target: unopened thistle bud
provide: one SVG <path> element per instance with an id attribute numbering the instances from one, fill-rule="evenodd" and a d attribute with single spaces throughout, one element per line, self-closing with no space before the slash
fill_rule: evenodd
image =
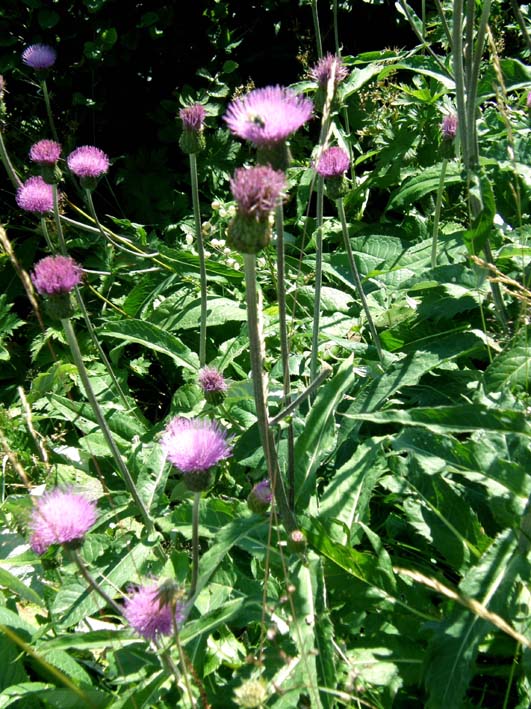
<path id="1" fill-rule="evenodd" d="M 269 480 L 262 480 L 253 487 L 247 499 L 248 506 L 251 511 L 258 514 L 263 514 L 267 512 L 270 506 L 272 499 L 272 493 Z"/>
<path id="2" fill-rule="evenodd" d="M 227 389 L 227 384 L 222 374 L 215 367 L 205 367 L 199 371 L 198 380 L 200 386 L 204 394 L 207 403 L 217 405 L 221 403 L 225 397 Z"/>
<path id="3" fill-rule="evenodd" d="M 265 683 L 262 679 L 249 679 L 237 688 L 234 690 L 234 700 L 237 706 L 247 709 L 259 709 L 264 706 L 267 699 L 267 687 Z"/>
<path id="4" fill-rule="evenodd" d="M 348 153 L 339 147 L 335 146 L 326 149 L 322 152 L 315 169 L 318 174 L 325 178 L 326 188 L 327 195 L 334 201 L 343 196 L 346 192 L 348 188 L 345 178 L 345 174 L 350 166 L 350 159 Z"/>

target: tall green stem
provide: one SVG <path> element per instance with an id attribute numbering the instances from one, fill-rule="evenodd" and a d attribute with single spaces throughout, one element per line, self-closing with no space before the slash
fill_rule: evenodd
<path id="1" fill-rule="evenodd" d="M 263 366 L 262 335 L 258 313 L 258 295 L 256 279 L 256 256 L 252 254 L 243 254 L 246 289 L 247 311 L 252 376 L 257 417 L 259 430 L 267 467 L 268 475 L 283 525 L 288 533 L 296 528 L 296 522 L 288 504 L 283 478 L 278 474 L 278 462 L 272 434 L 270 427 L 266 399 L 266 388 L 264 378 Z"/>
<path id="2" fill-rule="evenodd" d="M 445 177 L 447 168 L 448 161 L 445 157 L 442 162 L 441 171 L 436 200 L 435 210 L 432 234 L 431 263 L 431 267 L 435 268 L 437 264 L 437 252 L 438 232 L 441 209 L 443 192 L 444 192 Z"/>
<path id="3" fill-rule="evenodd" d="M 59 143 L 58 135 L 56 130 L 52 112 L 50 100 L 46 82 L 47 81 L 43 79 L 41 82 L 41 86 L 45 103 L 47 115 L 52 135 L 55 141 Z"/>
<path id="4" fill-rule="evenodd" d="M 130 473 L 120 453 L 92 388 L 87 371 L 85 367 L 79 347 L 71 321 L 67 318 L 61 320 L 67 341 L 86 393 L 100 429 L 126 485 L 134 500 L 143 518 L 149 532 L 154 531 L 154 526 L 148 511 L 140 497 Z"/>
<path id="5" fill-rule="evenodd" d="M 9 178 L 15 189 L 18 189 L 22 184 L 21 180 L 16 173 L 14 168 L 11 162 L 4 143 L 3 134 L 0 125 L 0 158 L 5 168 Z"/>
<path id="6" fill-rule="evenodd" d="M 340 48 L 338 26 L 338 5 L 337 0 L 333 0 L 333 17 L 334 37 L 335 51 L 336 55 L 340 56 Z"/>
<path id="7" fill-rule="evenodd" d="M 316 253 L 315 276 L 315 288 L 313 322 L 312 341 L 310 369 L 310 376 L 312 380 L 317 376 L 318 362 L 318 351 L 320 323 L 321 298 L 322 282 L 322 251 L 323 247 L 322 236 L 323 216 L 324 194 L 324 178 L 319 174 L 317 181 L 317 194 L 316 231 Z"/>
<path id="8" fill-rule="evenodd" d="M 384 356 L 380 340 L 370 310 L 369 306 L 364 293 L 362 284 L 352 250 L 348 233 L 348 228 L 342 199 L 340 198 L 336 203 L 341 223 L 343 239 L 346 250 L 349 263 L 361 303 L 365 313 L 373 341 L 375 347 L 381 364 L 384 365 Z"/>
<path id="9" fill-rule="evenodd" d="M 195 492 L 193 500 L 192 519 L 192 575 L 189 596 L 192 600 L 195 594 L 197 586 L 199 563 L 199 507 L 201 496 L 201 492 Z"/>
<path id="10" fill-rule="evenodd" d="M 201 368 L 206 364 L 206 339 L 207 317 L 207 282 L 204 245 L 201 226 L 201 220 L 198 185 L 197 158 L 195 153 L 189 153 L 190 165 L 191 183 L 195 228 L 200 270 L 200 292 L 201 296 L 200 327 L 199 358 Z"/>
<path id="11" fill-rule="evenodd" d="M 318 57 L 320 60 L 323 56 L 323 52 L 321 35 L 317 4 L 317 0 L 311 0 L 312 15 L 315 35 L 317 52 Z"/>
<path id="12" fill-rule="evenodd" d="M 64 546 L 67 554 L 76 564 L 82 576 L 87 582 L 90 587 L 121 617 L 123 614 L 123 610 L 101 587 L 92 576 L 80 556 L 77 550 Z"/>
<path id="13" fill-rule="evenodd" d="M 275 216 L 277 243 L 277 297 L 279 313 L 279 331 L 283 379 L 283 407 L 288 406 L 291 400 L 291 390 L 287 320 L 285 259 L 283 206 L 279 205 L 276 210 Z M 290 504 L 292 506 L 294 499 L 294 439 L 293 426 L 290 420 L 288 424 L 288 480 Z"/>

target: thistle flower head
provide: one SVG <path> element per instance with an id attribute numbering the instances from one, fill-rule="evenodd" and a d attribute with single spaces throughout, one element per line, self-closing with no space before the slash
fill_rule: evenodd
<path id="1" fill-rule="evenodd" d="M 527 93 L 526 105 L 528 109 L 531 108 L 531 91 Z"/>
<path id="2" fill-rule="evenodd" d="M 81 178 L 98 178 L 107 172 L 109 168 L 109 158 L 104 151 L 96 147 L 86 145 L 76 149 L 67 156 L 67 164 L 72 173 Z"/>
<path id="3" fill-rule="evenodd" d="M 272 493 L 269 480 L 265 479 L 255 484 L 250 493 L 247 500 L 250 510 L 256 513 L 262 513 L 266 512 L 270 505 L 272 500 Z"/>
<path id="4" fill-rule="evenodd" d="M 82 268 L 70 257 L 59 255 L 46 257 L 37 262 L 34 267 L 34 271 L 31 275 L 32 281 L 37 291 L 40 295 L 52 296 L 69 293 L 82 281 Z"/>
<path id="5" fill-rule="evenodd" d="M 247 709 L 258 709 L 264 706 L 268 697 L 268 693 L 266 683 L 261 679 L 250 679 L 245 682 L 234 690 L 234 700 L 237 706 Z"/>
<path id="6" fill-rule="evenodd" d="M 316 82 L 321 87 L 325 89 L 333 71 L 334 73 L 334 85 L 336 86 L 348 76 L 348 70 L 339 56 L 329 53 L 323 57 L 310 69 L 309 74 L 310 78 Z"/>
<path id="7" fill-rule="evenodd" d="M 45 139 L 39 141 L 31 146 L 29 156 L 31 160 L 37 164 L 51 166 L 56 164 L 60 157 L 62 147 L 58 142 L 51 140 Z"/>
<path id="8" fill-rule="evenodd" d="M 154 640 L 157 635 L 172 635 L 175 626 L 178 630 L 185 618 L 185 605 L 177 600 L 167 604 L 164 597 L 160 593 L 160 588 L 158 584 L 152 584 L 148 586 L 140 586 L 135 589 L 131 589 L 130 594 L 125 603 L 124 610 L 124 616 L 134 630 L 148 640 Z"/>
<path id="9" fill-rule="evenodd" d="M 206 418 L 187 419 L 182 417 L 175 417 L 169 422 L 161 439 L 161 445 L 168 460 L 184 475 L 184 481 L 188 488 L 194 491 L 199 491 L 207 488 L 210 480 L 210 472 L 220 461 L 232 456 L 232 447 L 227 438 L 227 432 L 216 422 Z"/>
<path id="10" fill-rule="evenodd" d="M 22 52 L 22 61 L 28 66 L 36 70 L 40 70 L 47 69 L 54 65 L 57 57 L 55 49 L 49 45 L 37 43 L 29 46 Z"/>
<path id="11" fill-rule="evenodd" d="M 268 215 L 279 204 L 285 185 L 285 176 L 283 172 L 275 170 L 268 166 L 257 166 L 248 168 L 237 168 L 230 182 L 231 191 L 238 206 L 238 212 L 247 216 L 253 216 L 256 220 L 261 220 Z"/>
<path id="12" fill-rule="evenodd" d="M 458 117 L 454 114 L 448 114 L 443 117 L 441 126 L 442 138 L 449 141 L 453 140 L 457 136 L 458 122 Z"/>
<path id="13" fill-rule="evenodd" d="M 307 121 L 311 117 L 313 105 L 310 100 L 297 94 L 293 91 L 287 88 L 279 86 L 271 86 L 251 91 L 246 95 L 230 103 L 224 119 L 232 133 L 259 146 L 270 146 L 284 141 Z"/>
<path id="14" fill-rule="evenodd" d="M 196 103 L 180 109 L 179 116 L 183 123 L 183 128 L 188 131 L 199 132 L 203 129 L 206 112 L 204 108 L 201 104 Z"/>
<path id="15" fill-rule="evenodd" d="M 342 177 L 349 168 L 350 164 L 350 159 L 348 153 L 341 148 L 336 146 L 325 149 L 321 154 L 316 167 L 316 171 L 321 177 L 330 178 Z"/>
<path id="16" fill-rule="evenodd" d="M 52 186 L 46 183 L 41 176 L 35 176 L 30 178 L 18 188 L 16 195 L 16 201 L 18 206 L 27 211 L 44 214 L 53 210 L 53 193 Z"/>
<path id="17" fill-rule="evenodd" d="M 215 404 L 221 403 L 224 397 L 228 387 L 224 378 L 217 368 L 213 367 L 204 367 L 199 371 L 198 382 L 208 403 Z"/>
<path id="18" fill-rule="evenodd" d="M 32 532 L 30 543 L 33 550 L 39 554 L 43 554 L 50 545 L 58 543 L 62 544 L 80 541 L 97 520 L 96 504 L 83 495 L 69 490 L 56 489 L 51 492 L 44 494 L 37 502 L 33 511 L 29 525 Z"/>

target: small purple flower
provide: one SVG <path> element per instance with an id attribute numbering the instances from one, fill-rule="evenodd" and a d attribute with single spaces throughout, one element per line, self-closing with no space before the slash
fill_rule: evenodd
<path id="1" fill-rule="evenodd" d="M 27 47 L 22 54 L 22 59 L 25 64 L 30 67 L 37 70 L 41 70 L 49 68 L 54 65 L 57 55 L 54 48 L 45 44 L 34 44 Z"/>
<path id="2" fill-rule="evenodd" d="M 443 117 L 443 120 L 441 125 L 441 129 L 443 140 L 452 140 L 456 137 L 458 125 L 458 117 L 454 114 L 448 114 Z"/>
<path id="3" fill-rule="evenodd" d="M 221 461 L 232 455 L 232 446 L 227 440 L 227 432 L 215 422 L 209 419 L 188 419 L 181 417 L 175 417 L 169 422 L 161 439 L 161 444 L 168 460 L 179 470 L 184 474 L 197 473 L 208 471 Z"/>
<path id="4" fill-rule="evenodd" d="M 44 257 L 35 264 L 34 271 L 31 276 L 33 284 L 40 295 L 52 296 L 69 293 L 81 282 L 83 272 L 81 267 L 70 257 L 60 255 Z"/>
<path id="5" fill-rule="evenodd" d="M 48 184 L 39 176 L 29 177 L 18 189 L 16 195 L 16 201 L 18 206 L 27 211 L 38 213 L 45 213 L 53 210 L 53 191 L 52 186 Z"/>
<path id="6" fill-rule="evenodd" d="M 52 140 L 45 139 L 39 141 L 31 146 L 29 156 L 32 161 L 38 164 L 43 165 L 52 166 L 56 164 L 60 157 L 62 148 L 60 144 Z"/>
<path id="7" fill-rule="evenodd" d="M 110 164 L 109 157 L 99 148 L 92 146 L 81 146 L 70 153 L 67 159 L 67 164 L 72 173 L 81 178 L 98 178 L 107 172 Z"/>
<path id="8" fill-rule="evenodd" d="M 311 117 L 313 105 L 311 100 L 297 94 L 290 89 L 279 86 L 271 86 L 251 91 L 245 96 L 230 103 L 224 118 L 229 128 L 234 134 L 259 146 L 269 146 L 284 141 L 307 121 Z"/>
<path id="9" fill-rule="evenodd" d="M 329 79 L 333 71 L 335 72 L 334 77 L 334 85 L 336 86 L 348 76 L 348 70 L 339 56 L 328 53 L 315 64 L 309 72 L 309 76 L 321 87 L 326 88 Z"/>
<path id="10" fill-rule="evenodd" d="M 124 616 L 134 630 L 148 640 L 154 640 L 158 634 L 171 635 L 174 629 L 174 622 L 177 629 L 181 626 L 185 619 L 185 605 L 177 601 L 172 604 L 167 604 L 161 596 L 159 585 L 154 584 L 147 586 L 141 586 L 132 590 L 125 603 L 124 610 Z"/>
<path id="11" fill-rule="evenodd" d="M 199 371 L 198 382 L 208 403 L 216 405 L 222 402 L 228 387 L 223 375 L 214 367 L 204 367 Z"/>
<path id="12" fill-rule="evenodd" d="M 350 159 L 348 153 L 340 147 L 335 146 L 325 149 L 320 156 L 316 168 L 316 172 L 321 176 L 327 178 L 333 178 L 342 177 L 349 168 L 350 164 Z"/>
<path id="13" fill-rule="evenodd" d="M 256 513 L 262 513 L 266 512 L 270 505 L 273 498 L 269 480 L 265 479 L 254 485 L 247 499 L 248 505 L 251 510 Z"/>
<path id="14" fill-rule="evenodd" d="M 29 525 L 32 532 L 30 543 L 32 549 L 38 554 L 43 554 L 51 544 L 63 544 L 81 540 L 98 518 L 96 504 L 83 495 L 75 493 L 71 490 L 56 489 L 44 494 L 37 502 L 33 511 Z"/>
<path id="15" fill-rule="evenodd" d="M 257 220 L 261 220 L 267 217 L 272 210 L 279 204 L 285 187 L 285 174 L 281 171 L 275 170 L 268 166 L 256 166 L 254 167 L 236 169 L 233 177 L 230 182 L 231 191 L 237 203 L 239 213 L 248 216 L 252 216 Z"/>
<path id="16" fill-rule="evenodd" d="M 526 105 L 528 109 L 531 108 L 531 91 L 527 94 Z"/>
<path id="17" fill-rule="evenodd" d="M 202 105 L 197 103 L 186 107 L 179 110 L 179 116 L 182 120 L 184 129 L 195 132 L 200 132 L 203 128 L 206 112 Z"/>

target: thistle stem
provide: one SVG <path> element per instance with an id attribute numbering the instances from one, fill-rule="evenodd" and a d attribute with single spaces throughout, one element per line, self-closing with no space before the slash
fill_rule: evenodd
<path id="1" fill-rule="evenodd" d="M 431 263 L 431 267 L 435 268 L 437 264 L 437 247 L 439 223 L 442 203 L 442 199 L 444 188 L 445 178 L 448 161 L 445 157 L 442 162 L 441 171 L 436 200 L 435 210 L 432 234 Z"/>
<path id="2" fill-rule="evenodd" d="M 201 492 L 195 492 L 193 500 L 192 517 L 192 575 L 189 596 L 190 600 L 195 596 L 197 586 L 199 563 L 199 508 L 201 496 Z"/>
<path id="3" fill-rule="evenodd" d="M 318 352 L 321 302 L 322 276 L 322 232 L 323 216 L 324 194 L 324 178 L 319 174 L 317 184 L 316 242 L 315 288 L 314 305 L 312 340 L 310 371 L 310 376 L 312 380 L 316 378 L 318 366 Z"/>
<path id="4" fill-rule="evenodd" d="M 118 615 L 122 616 L 123 614 L 122 609 L 103 589 L 96 581 L 91 574 L 78 553 L 77 549 L 70 548 L 65 546 L 64 549 L 66 550 L 67 554 L 76 564 L 81 574 L 88 584 Z"/>
<path id="5" fill-rule="evenodd" d="M 22 184 L 22 183 L 15 170 L 11 162 L 4 143 L 3 137 L 3 133 L 0 126 L 0 159 L 3 164 L 5 168 L 9 178 L 15 189 L 18 189 Z"/>
<path id="6" fill-rule="evenodd" d="M 286 418 L 302 404 L 321 384 L 331 373 L 332 369 L 329 365 L 325 364 L 318 375 L 302 393 L 287 406 L 268 421 L 270 426 L 276 425 Z"/>
<path id="7" fill-rule="evenodd" d="M 317 0 L 311 0 L 312 17 L 313 21 L 316 43 L 318 59 L 321 59 L 323 56 L 323 52 L 321 35 L 317 4 Z"/>
<path id="8" fill-rule="evenodd" d="M 93 410 L 95 417 L 112 455 L 128 489 L 132 496 L 143 518 L 149 533 L 154 530 L 154 526 L 148 511 L 139 495 L 131 475 L 123 459 L 117 446 L 92 388 L 82 357 L 72 324 L 69 318 L 64 318 L 61 321 L 65 334 L 88 399 Z"/>
<path id="9" fill-rule="evenodd" d="M 289 507 L 283 480 L 278 473 L 278 463 L 272 434 L 269 424 L 266 397 L 266 389 L 263 370 L 262 336 L 258 314 L 258 294 L 256 282 L 256 256 L 252 254 L 243 254 L 246 289 L 247 311 L 252 375 L 258 425 L 263 448 L 270 482 L 284 527 L 288 533 L 296 529 L 296 522 L 292 512 Z"/>
<path id="10" fill-rule="evenodd" d="M 201 296 L 200 327 L 199 358 L 201 367 L 205 366 L 206 362 L 206 345 L 207 323 L 207 282 L 204 245 L 202 232 L 198 184 L 197 157 L 195 153 L 189 153 L 193 209 L 200 270 L 200 292 Z"/>
<path id="11" fill-rule="evenodd" d="M 381 364 L 384 365 L 384 356 L 380 340 L 370 310 L 367 300 L 364 293 L 361 280 L 351 247 L 343 202 L 341 198 L 336 201 L 339 216 L 341 222 L 343 239 L 346 250 L 349 263 L 361 303 L 365 313 L 374 344 Z"/>
<path id="12" fill-rule="evenodd" d="M 51 106 L 46 80 L 43 79 L 41 82 L 41 87 L 45 103 L 47 115 L 52 135 L 55 141 L 59 143 L 58 135 L 56 130 L 52 112 L 51 110 Z"/>
<path id="13" fill-rule="evenodd" d="M 284 219 L 283 208 L 280 204 L 276 209 L 275 216 L 277 243 L 277 297 L 279 313 L 279 330 L 283 378 L 283 407 L 289 406 L 291 398 L 291 388 L 289 358 L 289 348 L 287 322 L 286 290 L 285 285 L 286 280 L 285 263 L 284 228 Z M 290 420 L 288 424 L 288 480 L 290 505 L 293 509 L 294 497 L 294 439 L 293 426 Z"/>

